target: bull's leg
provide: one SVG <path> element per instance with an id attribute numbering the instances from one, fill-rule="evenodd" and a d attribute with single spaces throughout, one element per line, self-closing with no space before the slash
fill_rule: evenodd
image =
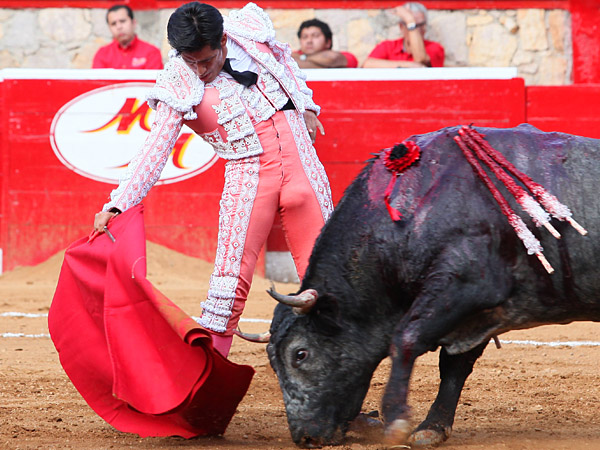
<path id="1" fill-rule="evenodd" d="M 430 269 L 421 291 L 414 300 L 410 308 L 396 327 L 391 343 L 390 354 L 392 361 L 392 369 L 382 402 L 382 410 L 386 424 L 386 441 L 390 444 L 402 444 L 406 442 L 411 431 L 407 401 L 409 382 L 416 358 L 429 351 L 435 350 L 440 344 L 441 339 L 460 325 L 465 319 L 476 312 L 495 307 L 506 299 L 511 285 L 507 268 L 497 254 L 489 253 L 485 235 L 480 237 L 462 238 L 453 242 Z M 447 395 L 451 399 L 450 392 L 456 391 L 453 395 L 458 397 L 460 390 L 459 386 L 447 387 L 445 383 L 442 387 L 442 401 L 434 410 L 435 415 L 440 414 L 442 406 L 454 404 L 459 400 L 445 401 Z M 467 374 L 459 375 L 459 369 L 450 363 L 448 371 L 457 373 L 442 378 L 448 378 L 447 383 L 466 378 Z"/>
<path id="2" fill-rule="evenodd" d="M 392 370 L 384 395 L 382 403 L 382 410 L 384 421 L 386 422 L 385 439 L 386 443 L 391 444 L 402 444 L 406 442 L 412 429 L 409 420 L 409 409 L 407 403 L 408 388 L 410 377 L 416 358 L 426 351 L 414 353 L 412 351 L 402 352 L 403 345 L 398 340 L 395 335 L 391 348 Z"/>
<path id="3" fill-rule="evenodd" d="M 426 418 L 411 435 L 409 439 L 412 445 L 423 446 L 430 446 L 440 444 L 449 437 L 454 420 L 456 408 L 466 379 L 471 374 L 475 362 L 481 355 L 487 345 L 487 341 L 477 347 L 465 353 L 456 355 L 449 355 L 443 347 L 440 349 L 439 366 L 441 379 L 438 394 Z"/>
<path id="4" fill-rule="evenodd" d="M 408 312 L 413 320 L 407 323 L 403 320 L 393 336 L 390 351 L 392 362 L 391 374 L 383 397 L 382 406 L 383 417 L 386 423 L 385 440 L 387 444 L 405 444 L 412 430 L 409 420 L 410 413 L 407 401 L 409 382 L 416 358 L 435 348 L 430 348 L 424 343 L 430 339 L 423 339 L 421 335 L 422 328 L 418 307 Z"/>

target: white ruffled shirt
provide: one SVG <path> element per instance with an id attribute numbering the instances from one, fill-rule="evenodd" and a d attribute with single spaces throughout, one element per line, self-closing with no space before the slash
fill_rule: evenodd
<path id="1" fill-rule="evenodd" d="M 227 49 L 227 57 L 230 61 L 231 67 L 235 70 L 241 72 L 246 71 L 250 71 L 258 74 L 259 70 L 258 66 L 248 53 L 238 44 L 230 38 L 228 37 L 226 45 Z"/>

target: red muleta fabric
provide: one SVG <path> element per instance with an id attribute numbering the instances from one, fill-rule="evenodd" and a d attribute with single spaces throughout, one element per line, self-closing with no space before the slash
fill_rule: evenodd
<path id="1" fill-rule="evenodd" d="M 219 435 L 224 433 L 239 403 L 246 393 L 254 373 L 252 367 L 233 364 L 213 349 L 210 334 L 154 287 L 146 278 L 146 259 L 143 207 L 139 205 L 113 218 L 108 227 L 115 239 L 114 244 L 105 233 L 88 242 L 87 236 L 73 243 L 66 251 L 57 287 L 48 316 L 49 330 L 64 370 L 90 407 L 106 421 L 120 431 L 136 433 L 142 436 L 181 436 L 185 438 L 207 435 Z"/>

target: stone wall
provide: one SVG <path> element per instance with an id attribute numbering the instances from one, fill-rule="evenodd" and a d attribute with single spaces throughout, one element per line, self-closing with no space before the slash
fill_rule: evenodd
<path id="1" fill-rule="evenodd" d="M 430 10 L 428 39 L 440 42 L 446 48 L 446 66 L 515 66 L 528 85 L 563 85 L 572 83 L 571 16 L 566 10 L 520 9 L 516 10 Z M 44 9 L 0 9 L 0 68 L 16 67 L 29 68 L 89 68 L 95 51 L 111 39 L 105 20 L 105 9 L 48 8 Z M 334 49 L 352 51 L 361 63 L 379 41 L 399 38 L 397 18 L 390 10 L 370 9 L 364 10 L 342 9 L 267 9 L 274 23 L 278 39 L 297 47 L 296 30 L 302 21 L 316 17 L 330 24 L 334 34 Z M 158 46 L 166 57 L 169 48 L 165 35 L 166 23 L 173 10 L 136 11 L 139 37 Z"/>

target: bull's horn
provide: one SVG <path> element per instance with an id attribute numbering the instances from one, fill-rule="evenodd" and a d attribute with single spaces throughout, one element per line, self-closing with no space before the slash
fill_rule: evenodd
<path id="1" fill-rule="evenodd" d="M 250 342 L 261 343 L 268 343 L 271 335 L 269 331 L 263 332 L 265 333 L 255 334 L 245 333 L 241 331 L 238 326 L 238 328 L 234 330 L 234 334 L 243 339 Z"/>
<path id="2" fill-rule="evenodd" d="M 277 293 L 272 286 L 268 291 L 269 295 L 279 302 L 293 307 L 294 312 L 298 314 L 305 314 L 309 312 L 315 304 L 318 297 L 318 292 L 313 289 L 308 289 L 296 295 L 285 295 Z"/>

